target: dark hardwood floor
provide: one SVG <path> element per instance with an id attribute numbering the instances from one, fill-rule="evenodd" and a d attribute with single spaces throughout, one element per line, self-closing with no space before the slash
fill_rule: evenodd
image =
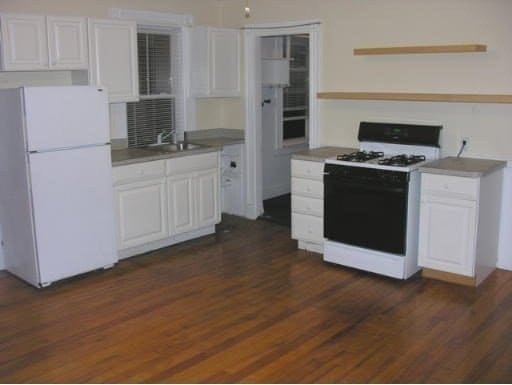
<path id="1" fill-rule="evenodd" d="M 226 216 L 217 234 L 120 262 L 114 269 L 92 273 L 38 290 L 5 273 L 0 273 L 0 382 L 383 382 L 512 382 L 512 272 L 496 271 L 478 288 L 469 288 L 415 277 L 404 282 L 324 263 L 319 255 L 297 250 L 288 228 L 263 221 L 249 221 Z"/>

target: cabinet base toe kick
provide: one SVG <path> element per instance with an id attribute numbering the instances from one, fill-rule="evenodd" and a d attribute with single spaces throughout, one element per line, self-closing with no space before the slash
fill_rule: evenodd
<path id="1" fill-rule="evenodd" d="M 422 277 L 426 278 L 430 278 L 447 282 L 452 283 L 468 286 L 477 286 L 478 283 L 476 277 L 467 276 L 443 271 L 426 268 L 422 268 Z"/>
<path id="2" fill-rule="evenodd" d="M 130 248 L 119 250 L 118 253 L 120 259 L 124 259 L 166 247 L 197 238 L 215 233 L 215 225 L 212 225 L 188 232 L 179 234 L 171 237 Z"/>

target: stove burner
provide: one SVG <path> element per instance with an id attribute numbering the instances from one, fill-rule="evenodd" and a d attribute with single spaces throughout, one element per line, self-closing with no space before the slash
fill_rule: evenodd
<path id="1" fill-rule="evenodd" d="M 384 156 L 384 152 L 366 151 L 358 151 L 352 153 L 340 155 L 337 156 L 337 160 L 352 162 L 362 163 L 373 159 L 379 158 Z"/>
<path id="2" fill-rule="evenodd" d="M 380 160 L 379 159 L 378 164 L 382 165 L 395 166 L 406 166 L 421 162 L 426 160 L 426 157 L 423 155 L 411 155 L 401 154 L 403 155 L 398 155 Z"/>

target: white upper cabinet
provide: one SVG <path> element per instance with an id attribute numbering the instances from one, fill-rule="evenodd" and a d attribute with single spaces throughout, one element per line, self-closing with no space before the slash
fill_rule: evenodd
<path id="1" fill-rule="evenodd" d="M 1 14 L 2 45 L 2 69 L 7 71 L 40 70 L 64 70 L 87 69 L 88 64 L 86 24 L 86 19 L 77 17 L 60 17 L 29 15 Z"/>
<path id="2" fill-rule="evenodd" d="M 88 29 L 89 35 L 89 84 L 108 88 L 109 102 L 125 102 L 138 101 L 139 95 L 137 51 L 137 26 L 135 22 L 127 21 L 109 20 L 89 19 Z"/>
<path id="3" fill-rule="evenodd" d="M 190 38 L 190 58 L 191 72 L 190 90 L 191 96 L 200 97 L 236 97 L 240 96 L 240 32 L 237 30 L 206 27 L 195 27 L 191 29 Z"/>
<path id="4" fill-rule="evenodd" d="M 88 69 L 87 25 L 85 18 L 56 17 L 48 16 L 47 21 L 48 36 L 49 56 L 50 67 L 54 69 Z"/>
<path id="5" fill-rule="evenodd" d="M 2 69 L 7 71 L 24 70 L 36 70 L 49 69 L 47 33 L 45 16 L 2 14 L 0 19 L 1 27 Z"/>

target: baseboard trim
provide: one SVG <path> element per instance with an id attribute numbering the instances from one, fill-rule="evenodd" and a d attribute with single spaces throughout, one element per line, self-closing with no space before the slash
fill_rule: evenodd
<path id="1" fill-rule="evenodd" d="M 145 253 L 186 241 L 204 236 L 215 233 L 215 226 L 209 226 L 197 230 L 177 235 L 172 237 L 157 241 L 148 243 L 138 246 L 118 251 L 119 259 L 124 259 Z"/>

